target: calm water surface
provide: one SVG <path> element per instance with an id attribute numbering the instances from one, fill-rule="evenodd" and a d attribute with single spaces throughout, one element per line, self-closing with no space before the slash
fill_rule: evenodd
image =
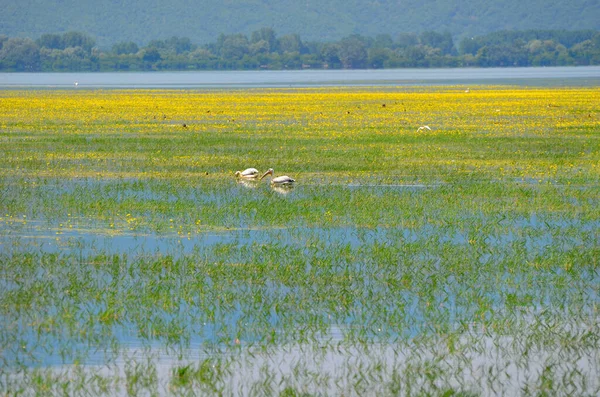
<path id="1" fill-rule="evenodd" d="M 188 72 L 130 72 L 108 73 L 0 73 L 0 88 L 130 88 L 217 88 L 272 87 L 357 86 L 371 85 L 386 86 L 411 85 L 495 84 L 509 84 L 547 86 L 561 86 L 565 85 L 594 86 L 600 85 L 600 66 L 588 67 L 539 67 L 517 68 L 465 68 L 443 69 L 397 69 L 375 70 L 312 70 L 290 71 L 210 71 Z"/>

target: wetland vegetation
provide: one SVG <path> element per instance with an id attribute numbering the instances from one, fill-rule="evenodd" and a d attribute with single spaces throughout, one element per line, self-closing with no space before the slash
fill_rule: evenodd
<path id="1" fill-rule="evenodd" d="M 455 87 L 433 87 L 219 90 L 53 90 L 0 90 L 0 394 L 187 395 L 198 393 L 218 395 L 599 395 L 600 381 L 600 90 L 596 88 Z M 274 189 L 266 181 L 239 183 L 233 173 L 248 166 L 290 176 L 298 181 L 292 189 Z"/>

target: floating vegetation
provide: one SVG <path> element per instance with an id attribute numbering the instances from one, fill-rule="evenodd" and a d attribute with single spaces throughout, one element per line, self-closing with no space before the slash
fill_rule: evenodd
<path id="1" fill-rule="evenodd" d="M 527 89 L 480 87 L 408 88 L 387 88 L 181 91 L 155 90 L 0 91 L 0 395 L 94 394 L 323 395 L 600 395 L 600 113 L 600 90 L 595 88 Z M 267 181 L 237 180 L 234 172 L 250 167 L 290 175 L 297 181 L 292 189 L 273 186 Z"/>

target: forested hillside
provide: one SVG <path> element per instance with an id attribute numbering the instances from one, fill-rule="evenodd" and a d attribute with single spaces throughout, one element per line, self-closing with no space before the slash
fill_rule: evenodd
<path id="1" fill-rule="evenodd" d="M 46 33 L 64 33 L 70 31 L 83 31 L 94 37 L 99 48 L 109 48 L 115 43 L 124 41 L 144 45 L 152 40 L 175 36 L 186 37 L 199 44 L 205 44 L 216 40 L 219 34 L 250 33 L 266 26 L 281 34 L 297 34 L 305 41 L 334 41 L 353 34 L 372 36 L 387 34 L 394 38 L 400 33 L 411 32 L 418 34 L 425 31 L 449 32 L 456 40 L 502 30 L 553 29 L 600 29 L 600 2 L 596 0 L 407 0 L 187 0 L 71 0 L 48 1 L 44 0 L 22 0 L 16 1 L 0 0 L 2 4 L 0 15 L 0 33 L 10 37 L 28 37 L 35 39 Z"/>

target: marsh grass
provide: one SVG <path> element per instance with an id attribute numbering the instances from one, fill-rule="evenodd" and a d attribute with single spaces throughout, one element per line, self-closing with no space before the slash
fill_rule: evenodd
<path id="1" fill-rule="evenodd" d="M 0 392 L 12 395 L 49 394 L 137 394 L 354 395 L 484 395 L 598 395 L 600 372 L 598 304 L 600 300 L 600 143 L 597 89 L 516 89 L 447 87 L 440 88 L 195 91 L 2 91 L 0 97 Z M 232 173 L 249 165 L 290 175 L 299 181 L 292 190 L 277 191 L 266 184 L 237 184 Z M 423 123 L 433 127 L 430 133 L 415 132 Z"/>

